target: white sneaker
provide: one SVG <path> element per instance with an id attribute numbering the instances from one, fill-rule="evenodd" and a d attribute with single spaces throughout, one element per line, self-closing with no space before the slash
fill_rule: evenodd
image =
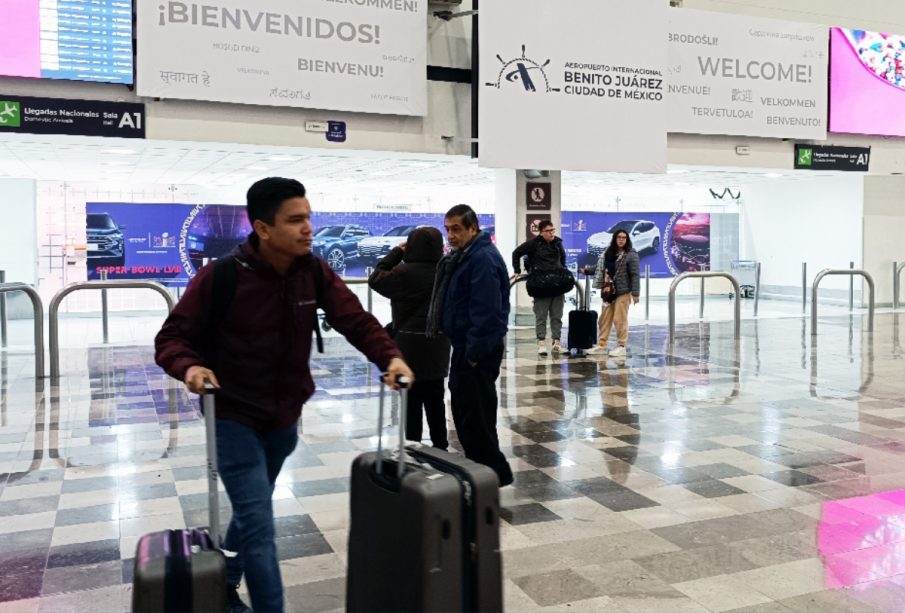
<path id="1" fill-rule="evenodd" d="M 545 340 L 539 340 L 538 343 L 538 355 L 542 356 L 546 356 L 547 355 L 547 351 L 546 344 Z"/>
<path id="2" fill-rule="evenodd" d="M 624 346 L 617 346 L 610 351 L 609 354 L 610 357 L 626 357 L 626 350 Z"/>
<path id="3" fill-rule="evenodd" d="M 562 351 L 561 341 L 559 339 L 555 339 L 552 344 L 552 352 L 555 353 L 561 353 Z"/>
<path id="4" fill-rule="evenodd" d="M 598 345 L 587 350 L 586 353 L 590 355 L 606 354 L 607 350 L 606 346 Z"/>

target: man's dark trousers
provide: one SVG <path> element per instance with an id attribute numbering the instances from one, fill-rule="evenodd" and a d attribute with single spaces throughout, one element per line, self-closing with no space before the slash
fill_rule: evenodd
<path id="1" fill-rule="evenodd" d="M 458 437 L 468 458 L 491 468 L 497 473 L 501 486 L 511 484 L 513 480 L 512 472 L 507 460 L 500 450 L 496 426 L 498 407 L 498 398 L 496 390 L 496 381 L 499 375 L 504 349 L 502 343 L 473 366 L 468 363 L 464 347 L 453 347 L 449 381 L 452 413 Z"/>

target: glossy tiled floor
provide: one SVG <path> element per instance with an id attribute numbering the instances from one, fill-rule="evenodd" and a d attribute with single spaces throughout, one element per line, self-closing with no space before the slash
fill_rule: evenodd
<path id="1" fill-rule="evenodd" d="M 502 490 L 506 610 L 512 611 L 753 612 L 905 611 L 905 358 L 899 340 L 899 315 L 880 314 L 873 335 L 863 332 L 861 317 L 825 317 L 816 350 L 802 320 L 791 318 L 744 322 L 742 343 L 736 350 L 728 322 L 683 325 L 671 352 L 661 326 L 633 326 L 627 360 L 538 358 L 530 330 L 512 333 L 501 382 L 500 437 L 517 473 L 514 486 Z M 0 446 L 0 612 L 123 611 L 129 607 L 132 556 L 138 535 L 153 530 L 205 523 L 204 438 L 192 398 L 170 385 L 153 363 L 148 345 L 65 349 L 61 385 L 36 393 L 28 353 L 4 354 Z M 283 471 L 275 495 L 279 552 L 291 611 L 329 611 L 343 609 L 349 464 L 359 451 L 376 447 L 375 373 L 340 339 L 329 339 L 327 353 L 312 363 L 321 389 L 304 412 L 301 443 Z"/>

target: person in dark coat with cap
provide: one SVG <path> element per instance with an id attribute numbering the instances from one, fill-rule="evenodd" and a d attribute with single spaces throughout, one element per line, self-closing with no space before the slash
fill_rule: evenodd
<path id="1" fill-rule="evenodd" d="M 369 278 L 369 285 L 375 291 L 391 300 L 392 318 L 392 334 L 407 363 L 411 365 L 415 373 L 415 382 L 409 393 L 409 401 L 405 432 L 407 440 L 420 442 L 423 434 L 422 405 L 427 419 L 431 441 L 434 447 L 446 450 L 448 446 L 444 381 L 449 372 L 450 342 L 444 334 L 430 339 L 425 334 L 427 316 L 438 263 L 443 254 L 443 238 L 438 229 L 431 227 L 420 227 L 408 234 L 407 242 L 395 248 L 379 262 Z"/>

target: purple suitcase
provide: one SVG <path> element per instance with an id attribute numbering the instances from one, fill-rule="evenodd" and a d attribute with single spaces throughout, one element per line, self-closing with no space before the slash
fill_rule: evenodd
<path id="1" fill-rule="evenodd" d="M 207 440 L 207 457 L 209 492 L 209 529 L 192 528 L 160 531 L 142 536 L 137 544 L 135 557 L 132 602 L 132 611 L 136 613 L 204 613 L 228 611 L 225 560 L 220 548 L 219 503 L 217 488 L 216 447 L 215 404 L 211 385 L 202 397 Z"/>

